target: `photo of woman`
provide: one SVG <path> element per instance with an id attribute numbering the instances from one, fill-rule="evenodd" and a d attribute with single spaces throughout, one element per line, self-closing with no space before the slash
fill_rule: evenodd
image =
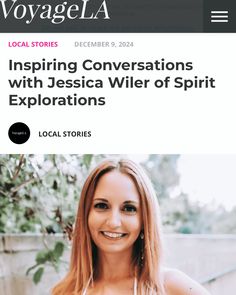
<path id="1" fill-rule="evenodd" d="M 111 160 L 107 159 L 99 164 L 88 176 L 82 189 L 73 234 L 73 240 L 70 267 L 66 277 L 55 286 L 52 291 L 52 295 L 116 295 L 121 294 L 136 295 L 210 295 L 203 287 L 183 273 L 177 270 L 164 268 L 162 264 L 163 253 L 160 215 L 158 201 L 151 183 L 141 166 L 130 160 L 125 159 L 119 160 Z"/>

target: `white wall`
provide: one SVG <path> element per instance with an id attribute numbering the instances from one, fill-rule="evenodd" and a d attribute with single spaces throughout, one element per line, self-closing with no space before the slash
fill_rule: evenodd
<path id="1" fill-rule="evenodd" d="M 212 295 L 235 295 L 236 283 L 236 271 L 227 273 L 227 271 L 236 267 L 236 236 L 224 235 L 220 236 L 210 235 L 165 235 L 165 241 L 166 256 L 165 263 L 167 266 L 177 268 L 187 273 L 187 274 L 201 282 L 205 282 L 205 286 L 211 291 Z M 60 274 L 56 273 L 52 267 L 48 266 L 41 282 L 37 285 L 32 284 L 32 275 L 27 277 L 25 274 L 27 269 L 35 263 L 35 258 L 37 251 L 44 248 L 42 236 L 28 235 L 16 235 L 8 236 L 0 235 L 0 294 L 9 295 L 45 295 L 50 293 L 50 288 L 62 277 L 65 272 L 65 266 Z M 60 239 L 60 237 L 56 237 L 51 236 L 46 239 L 47 245 L 52 247 L 55 239 Z M 67 251 L 64 258 L 65 260 L 69 261 L 69 251 Z"/>

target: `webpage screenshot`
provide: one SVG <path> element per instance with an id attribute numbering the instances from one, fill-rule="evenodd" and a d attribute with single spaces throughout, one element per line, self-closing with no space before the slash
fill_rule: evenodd
<path id="1" fill-rule="evenodd" d="M 236 191 L 234 187 L 236 158 L 235 113 L 236 53 L 236 2 L 232 0 L 70 0 L 64 1 L 0 0 L 0 73 L 1 79 L 0 122 L 0 293 L 8 295 L 47 294 L 136 294 L 149 295 L 196 294 L 231 295 L 235 289 L 236 269 Z M 162 268 L 160 222 L 163 228 L 165 257 Z M 162 222 L 156 209 L 155 201 L 159 201 Z M 100 195 L 101 203 L 95 203 L 99 191 Z M 156 197 L 152 200 L 152 190 Z"/>

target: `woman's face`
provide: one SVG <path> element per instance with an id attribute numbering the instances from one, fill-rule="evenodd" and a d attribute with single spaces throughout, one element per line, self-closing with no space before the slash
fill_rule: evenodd
<path id="1" fill-rule="evenodd" d="M 141 208 L 140 199 L 137 189 L 132 179 L 128 176 L 117 171 L 112 171 L 102 176 L 99 181 L 96 188 L 88 218 L 88 224 L 91 236 L 99 251 L 106 253 L 117 253 L 129 251 L 131 256 L 134 243 L 138 237 L 142 228 Z"/>

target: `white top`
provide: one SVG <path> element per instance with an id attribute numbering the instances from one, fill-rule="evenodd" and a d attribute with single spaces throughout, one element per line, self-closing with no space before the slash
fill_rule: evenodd
<path id="1" fill-rule="evenodd" d="M 133 291 L 133 295 L 137 295 L 138 294 L 137 289 L 138 285 L 137 287 L 137 279 L 135 276 L 134 280 Z M 82 295 L 87 295 L 87 292 L 91 279 L 89 280 L 87 285 L 82 293 Z"/>

